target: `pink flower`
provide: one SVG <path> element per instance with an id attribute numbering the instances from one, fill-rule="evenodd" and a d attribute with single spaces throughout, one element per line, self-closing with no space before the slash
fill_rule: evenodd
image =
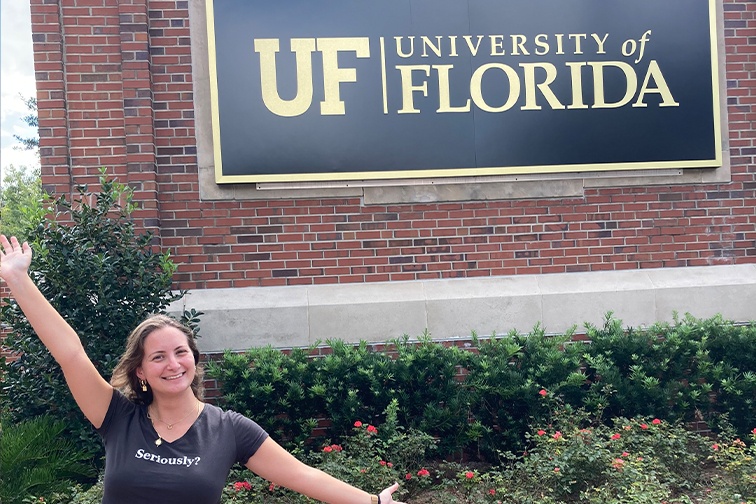
<path id="1" fill-rule="evenodd" d="M 275 490 L 275 484 L 273 483 L 272 482 L 269 486 L 269 491 L 271 491 L 271 492 Z"/>
<path id="2" fill-rule="evenodd" d="M 359 421 L 355 421 L 354 426 L 355 427 L 360 428 L 358 427 L 362 427 L 362 422 L 358 420 Z"/>
<path id="3" fill-rule="evenodd" d="M 542 430 L 538 430 L 537 433 L 538 436 L 542 436 L 545 435 L 546 431 Z"/>
<path id="4" fill-rule="evenodd" d="M 475 476 L 473 472 L 469 471 L 468 470 L 465 474 L 465 476 L 467 479 L 471 479 Z"/>
<path id="5" fill-rule="evenodd" d="M 562 438 L 562 435 L 560 431 L 556 431 L 554 435 L 552 436 L 553 438 L 558 440 L 558 439 Z"/>
<path id="6" fill-rule="evenodd" d="M 623 468 L 625 461 L 619 458 L 615 458 L 612 464 L 612 465 L 615 469 L 620 470 Z"/>
<path id="7" fill-rule="evenodd" d="M 629 455 L 629 453 L 625 451 L 626 452 L 624 452 L 620 455 L 623 457 L 628 457 Z"/>
<path id="8" fill-rule="evenodd" d="M 539 392 L 539 394 L 543 397 L 545 397 L 548 393 L 545 389 L 541 389 Z"/>
<path id="9" fill-rule="evenodd" d="M 553 472 L 557 473 L 560 472 L 560 468 L 559 467 L 555 467 L 553 471 Z"/>
<path id="10" fill-rule="evenodd" d="M 379 463 L 381 464 L 379 465 L 386 466 L 387 462 L 386 464 L 386 461 L 382 460 Z"/>
<path id="11" fill-rule="evenodd" d="M 612 441 L 613 440 L 616 440 L 621 438 L 621 435 L 618 433 L 616 433 L 611 436 Z"/>
<path id="12" fill-rule="evenodd" d="M 752 431 L 753 434 L 756 435 L 756 429 L 755 427 Z"/>
<path id="13" fill-rule="evenodd" d="M 646 430 L 648 429 L 648 425 L 646 423 L 642 423 L 641 425 L 640 423 L 640 427 L 642 430 Z"/>
<path id="14" fill-rule="evenodd" d="M 387 466 L 390 468 L 394 467 L 393 466 L 393 463 L 389 462 L 387 462 Z"/>
<path id="15" fill-rule="evenodd" d="M 652 424 L 657 425 L 661 424 L 661 420 L 657 418 L 656 418 L 652 420 Z"/>
<path id="16" fill-rule="evenodd" d="M 719 449 L 719 445 L 716 443 L 714 443 L 711 447 L 714 451 L 718 451 Z"/>
<path id="17" fill-rule="evenodd" d="M 496 492 L 495 489 L 489 489 L 488 491 L 489 495 L 495 495 Z"/>

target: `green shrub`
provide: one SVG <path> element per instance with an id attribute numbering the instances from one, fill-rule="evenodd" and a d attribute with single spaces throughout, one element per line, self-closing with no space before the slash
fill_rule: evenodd
<path id="1" fill-rule="evenodd" d="M 31 232 L 29 240 L 35 252 L 29 274 L 45 296 L 78 333 L 87 353 L 101 374 L 108 379 L 123 349 L 128 333 L 149 314 L 160 312 L 171 302 L 182 297 L 171 292 L 171 281 L 175 268 L 167 253 L 155 253 L 152 234 L 137 234 L 131 215 L 134 209 L 131 189 L 105 177 L 103 169 L 98 193 L 89 192 L 85 186 L 78 187 L 78 196 L 70 201 L 63 197 L 56 200 L 50 210 L 58 209 Z M 90 451 L 100 450 L 101 443 L 88 422 L 84 418 L 69 392 L 60 368 L 39 340 L 15 301 L 4 298 L 5 305 L 0 308 L 0 318 L 12 328 L 4 343 L 7 348 L 19 354 L 19 358 L 5 365 L 1 402 L 3 410 L 16 422 L 43 414 L 49 414 L 66 422 L 68 435 Z"/>
<path id="2" fill-rule="evenodd" d="M 394 341 L 396 353 L 392 371 L 396 388 L 392 391 L 398 402 L 398 419 L 401 424 L 431 435 L 439 440 L 438 449 L 442 456 L 462 449 L 469 443 L 472 399 L 468 389 L 460 378 L 461 371 L 469 367 L 475 356 L 470 352 L 456 346 L 446 346 L 432 340 L 426 332 L 416 343 L 406 338 Z"/>
<path id="3" fill-rule="evenodd" d="M 522 448 L 525 434 L 530 423 L 549 414 L 549 408 L 539 393 L 542 389 L 549 394 L 559 394 L 579 405 L 586 380 L 580 369 L 581 344 L 571 344 L 572 332 L 556 336 L 547 336 L 540 326 L 536 326 L 530 333 L 525 335 L 513 332 L 502 338 L 493 337 L 486 340 L 476 340 L 478 355 L 471 360 L 465 384 L 474 392 L 473 416 L 483 427 L 479 445 L 481 453 L 490 458 L 498 451 L 505 450 L 517 451 Z"/>
<path id="4" fill-rule="evenodd" d="M 90 478 L 97 472 L 91 464 L 91 454 L 78 448 L 63 435 L 65 423 L 48 416 L 41 416 L 33 419 L 10 425 L 4 423 L 0 437 L 0 502 L 11 504 L 21 503 L 23 498 L 30 494 L 49 496 L 57 492 L 62 492 L 75 482 Z"/>
<path id="5" fill-rule="evenodd" d="M 655 417 L 673 422 L 705 420 L 718 429 L 728 420 L 742 438 L 756 425 L 756 326 L 735 325 L 718 317 L 700 321 L 688 315 L 669 324 L 658 324 L 646 329 L 625 328 L 608 313 L 603 327 L 588 326 L 589 343 L 576 341 L 572 330 L 560 335 L 548 335 L 537 325 L 528 335 L 513 332 L 503 337 L 473 338 L 469 349 L 435 342 L 425 333 L 415 342 L 405 336 L 388 347 L 394 356 L 373 350 L 365 341 L 355 345 L 329 340 L 332 353 L 324 357 L 311 357 L 312 349 L 295 349 L 288 355 L 272 348 L 252 349 L 245 354 L 228 354 L 210 367 L 209 374 L 220 381 L 226 405 L 256 419 L 277 438 L 295 446 L 309 437 L 321 419 L 331 419 L 324 436 L 339 442 L 349 431 L 355 418 L 375 425 L 386 421 L 385 410 L 395 398 L 399 423 L 409 429 L 437 438 L 439 456 L 468 454 L 482 460 L 495 461 L 498 452 L 522 450 L 529 425 L 552 414 L 553 405 L 538 392 L 562 399 L 567 407 L 585 410 L 606 421 L 612 418 Z"/>
<path id="6" fill-rule="evenodd" d="M 647 329 L 623 329 L 620 321 L 612 318 L 610 313 L 601 329 L 589 325 L 587 335 L 591 342 L 585 351 L 586 372 L 592 386 L 583 403 L 597 410 L 603 408 L 608 416 L 653 416 L 674 421 L 690 421 L 706 420 L 713 426 L 726 417 L 742 436 L 756 423 L 756 325 L 736 325 L 717 316 L 702 321 L 687 314 L 682 320 L 675 315 L 673 324 L 659 323 Z"/>
<path id="7" fill-rule="evenodd" d="M 308 356 L 312 349 L 295 349 L 286 354 L 271 347 L 251 348 L 245 353 L 226 352 L 221 362 L 211 361 L 207 363 L 207 375 L 220 381 L 223 394 L 220 400 L 222 405 L 255 420 L 280 443 L 288 448 L 295 447 L 309 439 L 323 414 L 322 402 L 311 390 L 315 384 L 315 365 Z"/>

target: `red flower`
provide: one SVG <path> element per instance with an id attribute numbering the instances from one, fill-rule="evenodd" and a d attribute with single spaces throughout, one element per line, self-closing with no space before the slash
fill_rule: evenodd
<path id="1" fill-rule="evenodd" d="M 469 471 L 468 470 L 465 474 L 465 476 L 467 479 L 471 479 L 475 476 L 473 472 Z"/>
<path id="2" fill-rule="evenodd" d="M 646 430 L 648 429 L 648 425 L 646 423 L 642 423 L 641 425 L 640 423 L 640 427 L 642 430 Z"/>
<path id="3" fill-rule="evenodd" d="M 661 423 L 661 420 L 657 418 L 656 418 L 652 420 L 652 424 L 657 425 Z"/>
<path id="4" fill-rule="evenodd" d="M 718 451 L 719 449 L 719 445 L 716 443 L 714 443 L 711 447 L 714 451 Z"/>
<path id="5" fill-rule="evenodd" d="M 562 435 L 560 431 L 556 431 L 554 435 L 552 436 L 553 438 L 558 440 L 558 439 L 562 438 Z"/>
<path id="6" fill-rule="evenodd" d="M 272 482 L 269 486 L 269 491 L 271 491 L 271 492 L 275 490 L 275 484 L 273 483 Z"/>
<path id="7" fill-rule="evenodd" d="M 542 430 L 538 430 L 537 433 L 538 436 L 542 436 L 545 435 L 546 431 Z"/>
<path id="8" fill-rule="evenodd" d="M 488 495 L 495 495 L 496 492 L 495 489 L 489 489 L 488 493 L 490 494 Z"/>
<path id="9" fill-rule="evenodd" d="M 339 452 L 343 450 L 343 449 L 340 445 L 334 444 L 330 446 L 333 450 L 334 451 Z"/>
<path id="10" fill-rule="evenodd" d="M 377 434 L 377 428 L 372 425 L 368 425 L 367 430 L 367 432 L 373 434 Z"/>
<path id="11" fill-rule="evenodd" d="M 380 465 L 385 466 L 387 465 L 386 461 L 382 460 L 378 463 L 380 463 Z"/>
<path id="12" fill-rule="evenodd" d="M 545 397 L 548 393 L 545 389 L 541 389 L 539 392 L 539 394 L 543 397 Z"/>
<path id="13" fill-rule="evenodd" d="M 242 481 L 244 482 L 235 482 L 233 485 L 234 490 L 237 492 L 241 491 L 242 489 L 247 490 L 251 490 L 251 487 L 252 488 L 250 483 L 246 481 Z"/>
<path id="14" fill-rule="evenodd" d="M 620 455 L 623 457 L 628 457 L 629 455 L 629 453 L 625 451 L 626 452 L 624 452 Z"/>
<path id="15" fill-rule="evenodd" d="M 408 472 L 405 476 L 405 480 L 410 480 L 412 477 L 413 476 L 409 473 Z"/>
<path id="16" fill-rule="evenodd" d="M 752 431 L 753 434 L 756 435 L 756 429 L 755 427 Z"/>
<path id="17" fill-rule="evenodd" d="M 325 446 L 323 449 L 324 452 L 329 453 L 333 451 L 333 448 L 330 446 Z"/>
<path id="18" fill-rule="evenodd" d="M 616 440 L 621 438 L 621 435 L 618 433 L 616 433 L 611 436 L 612 441 L 613 440 Z"/>
<path id="19" fill-rule="evenodd" d="M 429 476 L 430 474 L 428 470 L 424 468 L 422 468 L 422 469 L 418 471 L 417 475 L 421 477 Z"/>
<path id="20" fill-rule="evenodd" d="M 357 428 L 362 427 L 362 422 L 358 420 L 354 423 L 354 427 L 358 427 Z"/>

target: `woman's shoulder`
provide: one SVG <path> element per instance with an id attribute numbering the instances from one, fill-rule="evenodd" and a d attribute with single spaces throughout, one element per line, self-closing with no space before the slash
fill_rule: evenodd
<path id="1" fill-rule="evenodd" d="M 225 409 L 217 405 L 206 402 L 204 408 L 203 412 L 210 423 L 229 423 L 237 427 L 241 426 L 246 427 L 251 427 L 262 430 L 258 424 L 252 419 L 234 410 L 229 409 Z"/>

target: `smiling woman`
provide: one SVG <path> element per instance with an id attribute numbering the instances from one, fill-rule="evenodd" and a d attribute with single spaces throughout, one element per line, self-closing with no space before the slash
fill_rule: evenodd
<path id="1" fill-rule="evenodd" d="M 275 484 L 286 487 L 315 499 L 331 504 L 391 504 L 398 484 L 385 489 L 378 495 L 372 495 L 301 462 L 283 449 L 254 421 L 242 415 L 203 402 L 199 354 L 192 331 L 167 316 L 157 315 L 146 318 L 128 337 L 126 350 L 115 370 L 110 384 L 101 376 L 87 355 L 78 335 L 45 298 L 27 273 L 33 256 L 29 244 L 0 234 L 0 276 L 8 285 L 14 298 L 41 340 L 63 370 L 67 383 L 79 407 L 101 436 L 105 445 L 106 461 L 102 503 L 123 504 L 136 502 L 168 504 L 190 502 L 202 504 L 218 504 L 231 467 L 238 463 Z"/>

